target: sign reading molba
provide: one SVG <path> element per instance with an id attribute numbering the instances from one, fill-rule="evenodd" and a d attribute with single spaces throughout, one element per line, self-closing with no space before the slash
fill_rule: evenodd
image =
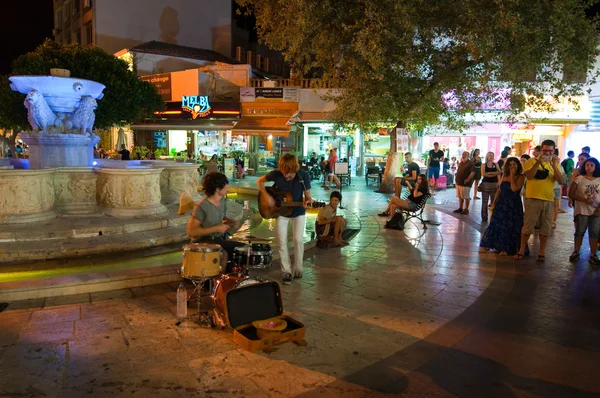
<path id="1" fill-rule="evenodd" d="M 190 112 L 193 120 L 200 117 L 205 117 L 209 115 L 211 111 L 211 107 L 209 101 L 208 96 L 182 96 L 182 110 L 185 111 Z"/>

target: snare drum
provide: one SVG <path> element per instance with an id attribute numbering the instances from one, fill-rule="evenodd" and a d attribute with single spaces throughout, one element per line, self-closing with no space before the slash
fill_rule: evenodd
<path id="1" fill-rule="evenodd" d="M 225 314 L 226 301 L 225 298 L 227 293 L 231 290 L 243 287 L 262 282 L 262 280 L 254 278 L 250 278 L 236 274 L 230 274 L 228 275 L 223 275 L 221 279 L 217 281 L 213 289 L 212 296 L 215 307 L 221 314 Z"/>
<path id="2" fill-rule="evenodd" d="M 187 244 L 183 246 L 183 256 L 181 274 L 184 278 L 207 278 L 216 276 L 222 274 L 221 266 L 222 250 L 221 245 L 201 243 L 194 243 L 192 244 Z"/>
<path id="3" fill-rule="evenodd" d="M 234 249 L 233 258 L 233 262 L 240 267 L 244 268 L 247 266 L 252 269 L 265 269 L 270 267 L 272 262 L 272 250 L 271 245 L 265 244 L 252 244 L 252 247 L 250 256 L 250 260 L 248 263 L 248 254 L 250 247 L 249 245 L 237 247 Z"/>

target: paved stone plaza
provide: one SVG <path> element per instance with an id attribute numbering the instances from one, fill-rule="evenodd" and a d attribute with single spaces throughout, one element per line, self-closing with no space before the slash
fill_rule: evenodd
<path id="1" fill-rule="evenodd" d="M 426 208 L 428 218 L 442 223 L 423 230 L 421 223 L 410 223 L 404 232 L 383 230 L 384 219 L 375 215 L 385 208 L 387 196 L 364 190 L 364 180 L 344 191 L 344 204 L 361 219 L 361 230 L 348 247 L 327 250 L 315 249 L 306 252 L 304 278 L 282 288 L 285 313 L 306 324 L 308 346 L 284 344 L 267 353 L 252 354 L 235 346 L 230 333 L 185 324 L 178 327 L 174 316 L 176 283 L 96 293 L 13 302 L 0 315 L 0 396 L 93 397 L 122 396 L 156 397 L 283 396 L 364 397 L 392 396 L 529 397 L 590 397 L 600 395 L 598 371 L 600 360 L 600 268 L 588 265 L 586 252 L 578 264 L 567 263 L 572 247 L 572 215 L 559 215 L 559 225 L 550 238 L 545 264 L 538 264 L 533 256 L 517 263 L 512 258 L 477 253 L 481 229 L 478 214 L 481 201 L 476 201 L 470 216 L 450 214 L 456 207 L 453 189 L 440 193 Z M 328 195 L 318 188 L 312 194 L 318 199 Z M 273 268 L 268 277 L 277 281 L 280 273 Z"/>

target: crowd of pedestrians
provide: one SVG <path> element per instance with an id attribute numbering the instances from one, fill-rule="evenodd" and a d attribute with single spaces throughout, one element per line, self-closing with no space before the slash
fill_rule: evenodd
<path id="1" fill-rule="evenodd" d="M 482 160 L 479 149 L 461 151 L 458 163 L 453 157 L 451 165 L 437 142 L 429 153 L 427 164 L 427 174 L 421 174 L 419 165 L 414 162 L 410 151 L 404 154 L 406 162 L 403 175 L 394 179 L 394 195 L 385 211 L 378 215 L 386 217 L 393 216 L 396 210 L 414 211 L 424 195 L 433 194 L 440 176 L 440 166 L 444 165 L 444 174 L 448 168 L 453 174 L 459 206 L 453 213 L 468 215 L 471 201 L 481 199 L 481 221 L 488 224 L 480 243 L 480 252 L 494 252 L 500 255 L 510 255 L 519 260 L 530 254 L 528 242 L 534 231 L 538 229 L 539 249 L 536 259 L 540 262 L 545 261 L 545 253 L 548 237 L 555 228 L 558 214 L 567 212 L 561 208 L 561 198 L 568 198 L 569 207 L 574 208 L 574 249 L 570 257 L 571 262 L 579 260 L 584 236 L 587 231 L 590 248 L 590 263 L 600 266 L 600 260 L 597 255 L 600 244 L 600 163 L 590 156 L 590 148 L 585 146 L 575 162 L 575 152 L 569 150 L 565 159 L 561 161 L 554 140 L 545 140 L 533 150 L 533 157 L 523 153 L 519 158 L 510 156 L 511 148 L 506 146 L 497 162 L 493 152 L 488 152 Z M 404 185 L 410 194 L 405 200 L 401 198 Z"/>
<path id="2" fill-rule="evenodd" d="M 494 165 L 493 154 L 488 154 L 482 168 L 483 181 L 480 187 L 481 193 L 494 191 L 495 184 L 494 177 L 499 183 L 490 206 L 491 219 L 480 242 L 480 252 L 492 251 L 504 255 L 513 255 L 518 261 L 529 254 L 528 242 L 535 229 L 539 231 L 539 251 L 536 258 L 539 262 L 545 261 L 545 253 L 548 237 L 556 225 L 556 220 L 564 187 L 569 199 L 569 206 L 574 207 L 575 241 L 574 250 L 570 257 L 571 262 L 579 260 L 584 235 L 587 230 L 591 254 L 589 260 L 591 264 L 600 265 L 600 260 L 597 255 L 600 232 L 600 166 L 597 160 L 589 156 L 589 147 L 584 147 L 575 166 L 573 151 L 569 151 L 567 158 L 561 162 L 553 140 L 545 140 L 534 152 L 534 156 L 523 155 L 520 160 L 515 157 L 507 157 L 502 167 L 500 161 Z M 482 221 L 488 221 L 488 197 L 483 195 L 484 202 L 482 206 Z M 464 195 L 457 190 L 458 202 Z M 463 163 L 468 165 L 468 161 L 463 158 Z"/>

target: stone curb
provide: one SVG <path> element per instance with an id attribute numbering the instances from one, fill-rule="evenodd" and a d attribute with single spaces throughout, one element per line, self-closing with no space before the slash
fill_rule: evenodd
<path id="1" fill-rule="evenodd" d="M 0 283 L 0 302 L 7 302 L 30 299 L 70 295 L 114 290 L 180 281 L 181 277 L 177 272 L 182 264 L 169 265 L 131 270 L 125 270 L 109 274 L 103 273 L 95 273 L 78 275 L 74 276 Z M 305 243 L 305 250 L 316 248 L 316 241 L 312 240 Z M 273 261 L 279 261 L 279 254 L 275 251 L 273 255 Z"/>

